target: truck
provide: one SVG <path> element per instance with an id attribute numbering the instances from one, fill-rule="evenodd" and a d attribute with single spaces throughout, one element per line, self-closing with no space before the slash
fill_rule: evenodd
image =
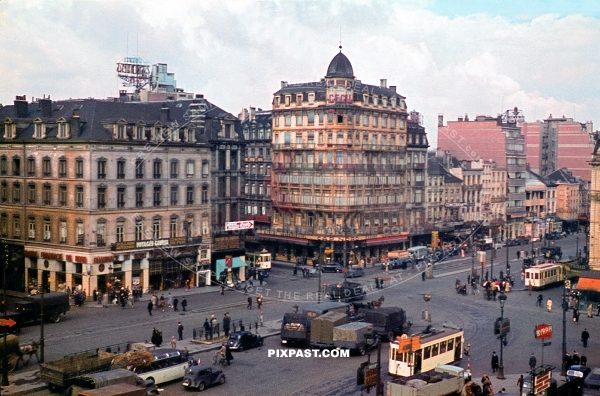
<path id="1" fill-rule="evenodd" d="M 332 311 L 315 318 L 311 321 L 310 342 L 311 347 L 316 348 L 330 348 L 334 347 L 333 336 L 333 329 L 337 326 L 344 324 L 348 322 L 348 316 L 344 313 Z"/>
<path id="2" fill-rule="evenodd" d="M 416 374 L 409 377 L 400 378 L 388 381 L 387 386 L 388 395 L 393 396 L 442 396 L 459 395 L 465 385 L 465 377 L 464 370 L 458 367 L 442 365 L 439 365 L 432 371 Z"/>
<path id="3" fill-rule="evenodd" d="M 42 297 L 43 299 L 43 312 L 44 320 L 49 319 L 55 323 L 61 322 L 62 317 L 70 310 L 69 295 L 63 292 L 51 292 L 48 293 L 32 295 L 24 297 L 15 302 L 15 310 L 18 314 L 17 321 L 19 325 L 29 322 L 34 322 L 40 319 L 42 312 Z"/>
<path id="4" fill-rule="evenodd" d="M 307 314 L 303 313 L 285 313 L 284 316 L 281 327 L 281 344 L 284 345 L 296 344 L 301 345 L 308 345 L 310 342 L 311 320 Z"/>
<path id="5" fill-rule="evenodd" d="M 326 295 L 328 295 L 331 300 L 341 302 L 346 302 L 365 299 L 366 292 L 361 284 L 357 282 L 345 281 L 340 283 L 328 285 L 325 290 Z"/>
<path id="6" fill-rule="evenodd" d="M 373 333 L 373 329 L 372 324 L 364 322 L 350 322 L 345 324 L 337 326 L 333 328 L 333 347 L 338 348 L 348 349 L 353 353 L 357 353 L 361 356 L 365 354 L 369 346 L 366 343 L 365 335 Z M 375 344 L 370 347 L 376 346 Z"/>
<path id="7" fill-rule="evenodd" d="M 85 374 L 101 372 L 110 370 L 112 360 L 118 355 L 114 353 L 98 350 L 94 352 L 88 352 L 67 356 L 63 358 L 40 364 L 40 376 L 41 380 L 47 383 L 51 390 L 64 389 L 74 384 L 76 378 Z"/>
<path id="8" fill-rule="evenodd" d="M 112 385 L 121 384 L 133 385 L 137 387 L 145 390 L 145 395 L 158 395 L 159 393 L 158 388 L 149 381 L 146 381 L 141 378 L 135 373 L 127 369 L 114 369 L 112 370 L 96 373 L 87 374 L 74 379 L 74 384 L 70 386 L 65 394 L 67 396 L 76 396 L 89 390 L 104 388 Z"/>
<path id="9" fill-rule="evenodd" d="M 398 307 L 383 307 L 378 309 L 371 309 L 359 308 L 358 314 L 364 316 L 364 322 L 371 323 L 373 326 L 373 330 L 376 335 L 387 338 L 390 341 L 394 340 L 396 335 L 406 334 L 410 329 L 410 322 L 407 321 L 405 313 L 403 309 Z"/>
<path id="10" fill-rule="evenodd" d="M 114 384 L 99 389 L 87 390 L 83 390 L 79 392 L 76 396 L 146 396 L 147 392 L 145 388 L 141 388 L 135 385 L 127 384 Z"/>

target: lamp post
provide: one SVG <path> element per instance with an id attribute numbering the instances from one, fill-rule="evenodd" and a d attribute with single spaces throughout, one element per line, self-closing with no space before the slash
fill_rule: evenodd
<path id="1" fill-rule="evenodd" d="M 568 302 L 566 296 L 566 292 L 570 285 L 570 280 L 565 280 L 563 288 L 562 303 L 562 309 L 563 313 L 562 322 L 562 354 L 561 375 L 566 376 L 567 367 L 566 362 L 564 358 L 566 355 L 567 348 L 566 347 L 566 313 L 569 307 Z"/>
<path id="2" fill-rule="evenodd" d="M 505 379 L 503 368 L 504 370 L 503 363 L 503 348 L 505 340 L 506 335 L 502 333 L 504 333 L 503 321 L 504 321 L 503 313 L 505 304 L 507 296 L 502 292 L 498 298 L 500 303 L 501 310 L 501 314 L 500 321 L 501 319 L 500 335 L 499 340 L 500 338 L 500 361 L 498 373 L 497 379 Z"/>
<path id="3" fill-rule="evenodd" d="M 9 386 L 8 373 L 8 368 L 7 345 L 7 326 L 3 326 L 3 345 L 2 368 L 2 386 Z M 7 267 L 9 263 L 9 247 L 5 243 L 4 248 L 3 278 L 3 300 L 2 302 L 3 314 L 6 314 L 6 273 Z"/>
<path id="4" fill-rule="evenodd" d="M 91 276 L 92 270 L 91 265 L 88 264 L 86 267 L 86 269 L 88 280 L 88 294 L 91 295 Z"/>
<path id="5" fill-rule="evenodd" d="M 578 258 L 580 257 L 578 245 L 579 245 L 579 237 L 577 233 L 576 240 L 576 257 Z"/>

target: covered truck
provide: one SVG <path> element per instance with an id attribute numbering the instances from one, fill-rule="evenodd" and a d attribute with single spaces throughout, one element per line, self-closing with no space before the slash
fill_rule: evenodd
<path id="1" fill-rule="evenodd" d="M 416 374 L 409 377 L 399 378 L 388 382 L 387 387 L 388 395 L 393 396 L 440 396 L 459 395 L 465 385 L 465 370 L 459 367 L 443 365 L 438 365 L 435 370 L 423 373 Z"/>
<path id="2" fill-rule="evenodd" d="M 394 340 L 396 335 L 406 334 L 410 329 L 410 323 L 406 321 L 406 316 L 404 310 L 398 307 L 384 307 L 377 309 L 370 309 L 360 308 L 358 311 L 359 315 L 364 315 L 364 322 L 371 323 L 373 326 L 374 333 L 380 336 L 385 337 L 389 340 Z"/>
<path id="3" fill-rule="evenodd" d="M 344 313 L 331 311 L 313 319 L 311 323 L 310 338 L 310 343 L 311 347 L 322 348 L 329 348 L 334 347 L 333 338 L 333 331 L 334 327 L 344 324 L 348 322 L 348 316 Z"/>
<path id="4" fill-rule="evenodd" d="M 62 319 L 61 315 L 66 315 L 70 308 L 69 295 L 63 292 L 53 292 L 49 293 L 39 294 L 23 297 L 15 302 L 15 311 L 19 314 L 18 319 L 18 324 L 39 320 L 43 312 L 44 320 L 50 319 L 52 321 L 56 323 Z M 43 302 L 43 309 L 42 306 L 42 300 Z"/>
<path id="5" fill-rule="evenodd" d="M 284 316 L 281 327 L 281 344 L 286 345 L 293 344 L 306 345 L 310 344 L 311 320 L 307 314 L 301 313 L 285 313 Z"/>
<path id="6" fill-rule="evenodd" d="M 100 372 L 109 370 L 112 361 L 117 355 L 113 353 L 99 350 L 95 352 L 87 352 L 79 354 L 67 356 L 60 359 L 40 364 L 40 379 L 49 384 L 50 389 L 59 389 L 68 387 L 73 385 L 75 378 L 85 374 Z"/>
<path id="7" fill-rule="evenodd" d="M 357 352 L 361 355 L 365 354 L 367 350 L 365 335 L 373 333 L 373 328 L 370 323 L 362 322 L 350 322 L 333 328 L 333 347 L 340 348 L 349 349 L 353 352 Z"/>

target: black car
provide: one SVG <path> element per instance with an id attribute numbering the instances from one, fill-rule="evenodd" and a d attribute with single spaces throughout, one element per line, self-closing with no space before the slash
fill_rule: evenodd
<path id="1" fill-rule="evenodd" d="M 322 272 L 333 273 L 340 273 L 342 272 L 344 267 L 339 263 L 335 262 L 331 262 L 333 263 L 324 264 L 321 268 Z"/>
<path id="2" fill-rule="evenodd" d="M 196 389 L 202 392 L 205 388 L 214 384 L 225 384 L 225 375 L 221 370 L 215 369 L 209 366 L 201 365 L 197 365 L 195 366 L 191 366 L 187 369 L 186 369 L 182 384 L 187 389 Z"/>
<path id="3" fill-rule="evenodd" d="M 591 371 L 592 370 L 588 367 L 579 365 L 573 365 L 568 368 L 566 375 L 566 380 L 567 382 L 579 379 L 583 381 Z"/>
<path id="4" fill-rule="evenodd" d="M 403 258 L 394 258 L 396 259 L 391 259 L 386 263 L 382 263 L 382 267 L 381 265 L 382 270 L 386 270 L 386 266 L 389 269 L 406 269 L 408 265 L 409 261 L 409 259 Z"/>
<path id="5" fill-rule="evenodd" d="M 227 344 L 231 350 L 241 352 L 247 349 L 258 347 L 263 345 L 263 339 L 260 335 L 253 334 L 247 331 L 238 331 L 230 334 Z"/>

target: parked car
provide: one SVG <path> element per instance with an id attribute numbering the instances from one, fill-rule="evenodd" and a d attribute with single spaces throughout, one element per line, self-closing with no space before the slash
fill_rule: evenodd
<path id="1" fill-rule="evenodd" d="M 577 365 L 573 365 L 568 368 L 566 377 L 566 381 L 568 382 L 574 380 L 579 379 L 583 381 L 591 371 L 591 368 L 585 366 Z"/>
<path id="2" fill-rule="evenodd" d="M 334 262 L 330 262 L 332 263 L 325 264 L 321 267 L 322 272 L 333 273 L 340 273 L 343 271 L 343 267 L 340 263 Z"/>
<path id="3" fill-rule="evenodd" d="M 519 243 L 514 239 L 506 239 L 503 245 L 508 247 L 515 246 L 519 245 Z"/>
<path id="4" fill-rule="evenodd" d="M 504 244 L 497 242 L 493 244 L 493 248 L 496 249 L 500 249 L 504 246 L 502 245 Z"/>
<path id="5" fill-rule="evenodd" d="M 247 331 L 238 331 L 230 334 L 227 344 L 233 351 L 237 351 L 241 352 L 248 349 L 261 346 L 263 345 L 263 338 L 257 334 L 253 334 Z"/>
<path id="6" fill-rule="evenodd" d="M 561 238 L 561 236 L 560 232 L 556 231 L 552 231 L 554 232 L 551 232 L 546 235 L 546 239 L 549 240 L 557 240 Z"/>
<path id="7" fill-rule="evenodd" d="M 363 268 L 361 267 L 352 267 L 348 269 L 348 270 L 344 275 L 344 277 L 348 278 L 352 278 L 364 276 L 365 273 Z"/>
<path id="8" fill-rule="evenodd" d="M 224 384 L 226 379 L 224 374 L 221 370 L 215 369 L 209 366 L 201 365 L 194 366 L 190 366 L 185 373 L 182 384 L 187 389 L 195 389 L 202 392 L 205 388 L 214 384 Z"/>
<path id="9" fill-rule="evenodd" d="M 390 259 L 387 263 L 382 263 L 382 267 L 381 265 L 382 270 L 385 270 L 387 266 L 390 269 L 406 269 L 408 265 L 409 261 L 409 259 L 405 258 L 398 258 L 394 259 Z"/>
<path id="10" fill-rule="evenodd" d="M 518 245 L 526 245 L 530 243 L 530 238 L 525 236 L 517 236 L 515 240 L 516 241 Z"/>
<path id="11" fill-rule="evenodd" d="M 262 273 L 263 279 L 264 279 L 269 277 L 270 273 L 271 272 L 266 270 L 260 269 L 258 271 L 258 275 L 259 277 Z"/>

